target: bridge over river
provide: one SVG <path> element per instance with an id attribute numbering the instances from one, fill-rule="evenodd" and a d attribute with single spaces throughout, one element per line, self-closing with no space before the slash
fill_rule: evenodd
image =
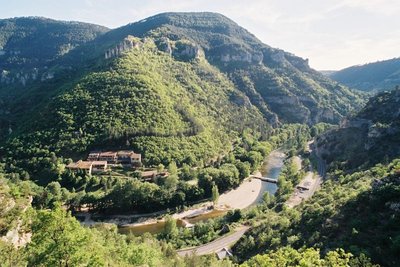
<path id="1" fill-rule="evenodd" d="M 264 182 L 267 182 L 277 184 L 278 180 L 278 179 L 266 177 L 252 175 L 251 177 L 250 175 L 251 178 L 258 179 Z"/>

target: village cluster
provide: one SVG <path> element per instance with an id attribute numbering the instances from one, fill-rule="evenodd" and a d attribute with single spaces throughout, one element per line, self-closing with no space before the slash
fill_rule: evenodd
<path id="1" fill-rule="evenodd" d="M 142 159 L 141 154 L 136 153 L 130 150 L 124 150 L 120 151 L 94 151 L 90 152 L 86 160 L 80 160 L 76 162 L 73 162 L 67 165 L 66 168 L 72 171 L 83 171 L 90 175 L 95 174 L 99 174 L 107 172 L 112 167 L 116 167 L 121 166 L 125 168 L 129 168 L 136 169 L 142 166 Z M 168 176 L 168 172 L 157 172 L 157 170 L 146 170 L 140 172 L 140 176 L 143 180 L 150 181 L 157 177 L 164 177 Z"/>

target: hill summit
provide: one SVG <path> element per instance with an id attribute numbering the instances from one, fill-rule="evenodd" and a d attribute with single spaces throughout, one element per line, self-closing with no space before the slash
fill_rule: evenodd
<path id="1" fill-rule="evenodd" d="M 84 25 L 84 29 L 99 29 L 103 31 L 94 38 L 88 37 L 88 33 L 82 30 L 69 32 L 68 28 L 77 23 L 58 23 L 65 33 L 76 39 L 82 34 L 86 36 L 82 41 L 61 55 L 55 49 L 44 64 L 33 68 L 40 74 L 52 73 L 44 79 L 33 79 L 28 86 L 17 82 L 10 82 L 0 93 L 4 105 L 0 122 L 3 126 L 3 139 L 15 138 L 64 155 L 74 155 L 95 147 L 132 145 L 142 152 L 148 151 L 147 157 L 152 164 L 167 163 L 172 159 L 191 163 L 217 155 L 226 149 L 235 134 L 247 128 L 258 129 L 265 133 L 272 127 L 285 123 L 303 123 L 312 124 L 320 122 L 336 123 L 350 111 L 362 103 L 360 95 L 330 80 L 309 67 L 307 60 L 264 44 L 253 35 L 223 15 L 212 13 L 164 13 L 111 30 L 92 25 Z M 38 23 L 36 32 L 41 32 L 41 40 L 52 39 L 55 31 L 46 29 L 46 24 Z M 5 45 L 7 55 L 9 50 L 22 44 L 24 39 Z M 18 64 L 11 64 L 3 67 L 3 74 L 11 69 L 18 70 Z M 197 153 L 182 154 L 189 147 Z M 21 27 L 17 30 L 32 32 L 32 29 Z"/>

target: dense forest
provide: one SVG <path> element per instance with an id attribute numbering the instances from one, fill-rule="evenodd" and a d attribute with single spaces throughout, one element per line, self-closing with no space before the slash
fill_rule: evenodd
<path id="1" fill-rule="evenodd" d="M 372 92 L 377 92 L 385 90 L 390 90 L 394 87 L 400 83 L 400 57 L 391 59 L 380 61 L 362 65 L 354 66 L 337 71 L 334 72 L 327 76 L 333 79 L 352 88 L 355 88 L 363 91 Z"/>
<path id="2" fill-rule="evenodd" d="M 101 26 L 76 22 L 62 22 L 41 18 L 20 18 L 0 20 L 0 246 L 0 258 L 3 266 L 360 266 L 398 266 L 400 249 L 399 204 L 400 191 L 399 88 L 373 96 L 367 102 L 367 95 L 330 80 L 308 66 L 307 60 L 264 44 L 253 35 L 226 17 L 212 13 L 164 13 L 112 30 Z M 261 167 L 266 158 L 277 148 L 287 153 L 278 180 L 276 194 L 263 194 L 262 203 L 243 209 L 231 209 L 222 216 L 197 223 L 191 228 L 179 227 L 172 215 L 198 203 L 211 202 L 214 209 L 219 195 L 237 188 Z M 100 223 L 86 228 L 74 217 L 83 210 L 88 213 L 104 216 L 161 212 L 165 225 L 162 233 L 137 236 L 119 233 L 115 224 Z M 97 173 L 71 169 L 71 163 L 87 158 L 90 151 L 122 151 L 141 153 L 140 165 L 135 167 L 115 164 L 105 172 Z M 180 257 L 175 250 L 208 243 L 234 231 L 237 226 L 248 227 L 248 231 L 232 248 L 232 257 L 220 261 L 213 255 Z M 286 204 L 288 199 L 298 192 L 298 186 L 307 172 L 317 172 L 319 159 L 329 164 L 320 189 L 311 198 L 292 208 Z M 141 176 L 148 171 L 167 173 L 167 177 L 146 180 Z M 309 152 L 309 142 L 314 140 L 314 151 Z M 298 170 L 295 157 L 303 163 Z"/>

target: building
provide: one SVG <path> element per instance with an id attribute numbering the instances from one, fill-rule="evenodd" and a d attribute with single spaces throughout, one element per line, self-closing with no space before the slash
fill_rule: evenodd
<path id="1" fill-rule="evenodd" d="M 112 151 L 108 151 L 106 152 L 101 152 L 99 155 L 98 160 L 101 161 L 107 161 L 108 164 L 113 164 L 117 163 L 117 152 Z"/>
<path id="2" fill-rule="evenodd" d="M 107 151 L 103 152 L 93 151 L 89 153 L 87 160 L 90 161 L 107 161 L 108 164 L 117 164 L 128 165 L 134 167 L 140 167 L 141 165 L 141 154 L 135 153 L 134 151 L 130 150 L 125 150 L 121 151 Z"/>
<path id="3" fill-rule="evenodd" d="M 216 255 L 219 260 L 220 260 L 224 259 L 228 257 L 232 257 L 233 256 L 232 252 L 228 249 L 226 248 L 221 249 L 220 251 L 216 252 Z"/>
<path id="4" fill-rule="evenodd" d="M 106 171 L 107 169 L 107 161 L 93 161 L 92 164 L 92 173 L 101 173 Z"/>
<path id="5" fill-rule="evenodd" d="M 132 153 L 131 156 L 131 160 L 132 164 L 139 163 L 141 163 L 141 154 L 136 153 Z"/>
<path id="6" fill-rule="evenodd" d="M 156 170 L 152 170 L 150 171 L 145 171 L 141 172 L 141 178 L 145 181 L 154 181 L 154 179 L 155 179 L 157 175 L 157 171 Z"/>
<path id="7" fill-rule="evenodd" d="M 93 151 L 89 153 L 88 158 L 87 160 L 90 161 L 95 161 L 99 160 L 100 152 L 97 152 Z"/>
<path id="8" fill-rule="evenodd" d="M 67 165 L 66 168 L 73 171 L 82 170 L 89 174 L 93 173 L 92 172 L 92 162 L 79 160 L 78 162 L 74 162 Z"/>
<path id="9" fill-rule="evenodd" d="M 106 171 L 107 169 L 107 161 L 84 161 L 80 160 L 77 162 L 73 162 L 66 166 L 66 168 L 72 171 L 76 171 L 81 170 L 90 175 L 93 173 L 101 173 Z"/>
<path id="10" fill-rule="evenodd" d="M 141 164 L 141 154 L 138 154 L 133 151 L 118 151 L 117 154 L 117 162 L 123 165 L 127 165 L 138 166 Z"/>
<path id="11" fill-rule="evenodd" d="M 145 171 L 141 172 L 141 176 L 142 180 L 150 182 L 155 181 L 156 178 L 165 178 L 169 176 L 169 173 L 167 172 L 159 172 L 156 170 L 148 170 L 150 171 Z"/>

